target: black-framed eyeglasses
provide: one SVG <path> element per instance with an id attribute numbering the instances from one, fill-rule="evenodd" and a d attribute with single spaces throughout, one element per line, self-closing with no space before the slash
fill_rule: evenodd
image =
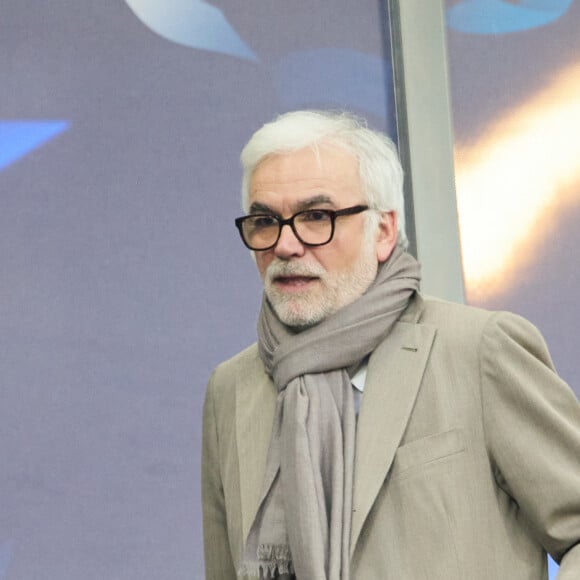
<path id="1" fill-rule="evenodd" d="M 335 229 L 335 221 L 337 217 L 357 214 L 369 209 L 368 205 L 357 205 L 340 210 L 318 209 L 312 209 L 301 211 L 286 219 L 280 217 L 273 214 L 252 214 L 235 219 L 235 224 L 238 229 L 243 242 L 249 249 L 256 251 L 264 251 L 273 248 L 279 242 L 283 225 L 289 225 L 297 239 L 303 244 L 309 246 L 321 246 L 327 244 L 332 240 Z"/>

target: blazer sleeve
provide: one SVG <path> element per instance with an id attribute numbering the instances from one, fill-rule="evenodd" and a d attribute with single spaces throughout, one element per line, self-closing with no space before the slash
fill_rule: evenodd
<path id="1" fill-rule="evenodd" d="M 231 580 L 237 577 L 232 559 L 228 535 L 224 493 L 220 472 L 219 446 L 213 390 L 213 375 L 208 384 L 203 412 L 202 453 L 202 503 L 205 567 L 205 576 L 207 580 Z"/>
<path id="2" fill-rule="evenodd" d="M 558 580 L 580 579 L 580 406 L 573 391 L 557 376 L 544 341 L 535 327 L 520 317 L 504 313 L 498 313 L 492 316 L 483 334 L 480 353 L 483 414 L 488 448 L 497 483 L 513 500 L 522 513 L 522 521 L 531 527 L 534 535 L 560 566 Z"/>

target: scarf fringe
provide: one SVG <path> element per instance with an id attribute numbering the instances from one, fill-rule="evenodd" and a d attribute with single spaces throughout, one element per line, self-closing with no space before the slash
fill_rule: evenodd
<path id="1" fill-rule="evenodd" d="M 291 560 L 290 547 L 286 544 L 259 544 L 257 551 L 257 556 L 259 560 L 264 560 L 269 561 L 273 560 L 280 561 L 286 561 L 290 562 Z"/>
<path id="2" fill-rule="evenodd" d="M 238 576 L 245 576 L 255 578 L 276 578 L 278 575 L 295 573 L 291 557 L 289 546 L 284 544 L 259 544 L 257 551 L 258 562 L 243 562 L 238 571 Z"/>

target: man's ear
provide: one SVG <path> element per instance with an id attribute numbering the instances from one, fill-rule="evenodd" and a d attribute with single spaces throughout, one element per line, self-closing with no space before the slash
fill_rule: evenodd
<path id="1" fill-rule="evenodd" d="M 397 220 L 397 216 L 395 211 L 390 211 L 388 212 L 382 212 L 377 236 L 376 245 L 377 259 L 379 263 L 385 262 L 390 256 L 397 242 L 398 233 Z"/>

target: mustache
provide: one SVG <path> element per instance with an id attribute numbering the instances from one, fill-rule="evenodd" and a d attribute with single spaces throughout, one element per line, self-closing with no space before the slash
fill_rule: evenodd
<path id="1" fill-rule="evenodd" d="M 266 271 L 266 280 L 270 282 L 277 278 L 291 276 L 318 277 L 322 277 L 326 272 L 324 268 L 320 265 L 312 264 L 308 265 L 294 262 L 287 262 L 278 260 L 271 262 Z"/>

